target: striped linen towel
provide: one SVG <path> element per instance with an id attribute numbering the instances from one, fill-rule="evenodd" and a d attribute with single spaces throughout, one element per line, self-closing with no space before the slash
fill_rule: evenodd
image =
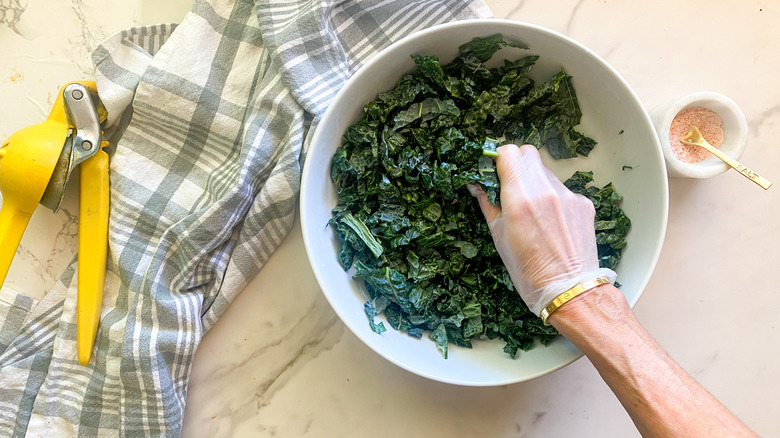
<path id="1" fill-rule="evenodd" d="M 254 277 L 288 233 L 294 217 L 304 151 L 320 116 L 351 74 L 376 53 L 403 36 L 438 23 L 491 15 L 482 0 L 398 0 L 324 1 L 198 0 L 180 25 L 162 25 L 130 29 L 113 36 L 94 51 L 98 89 L 110 115 L 107 137 L 112 142 L 109 256 L 103 310 L 93 358 L 86 368 L 76 363 L 76 271 L 72 264 L 58 283 L 39 303 L 5 289 L 0 296 L 0 436 L 176 436 L 180 433 L 192 360 L 200 339 L 242 289 Z"/>

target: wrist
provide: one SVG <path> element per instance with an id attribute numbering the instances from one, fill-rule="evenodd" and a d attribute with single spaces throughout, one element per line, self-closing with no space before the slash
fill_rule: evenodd
<path id="1" fill-rule="evenodd" d="M 548 322 L 552 325 L 567 338 L 578 332 L 598 327 L 606 323 L 620 321 L 625 322 L 626 318 L 633 318 L 633 313 L 621 291 L 612 285 L 608 284 L 598 286 L 576 297 L 558 309 L 548 318 Z"/>
<path id="2" fill-rule="evenodd" d="M 562 306 L 582 294 L 588 292 L 592 289 L 601 285 L 611 284 L 610 280 L 605 276 L 600 276 L 590 280 L 578 283 L 553 299 L 550 303 L 541 310 L 540 317 L 545 325 L 550 325 L 547 320 L 549 316 Z"/>
<path id="3" fill-rule="evenodd" d="M 533 313 L 542 317 L 546 324 L 549 324 L 546 320 L 547 315 L 556 312 L 561 301 L 565 302 L 582 293 L 582 288 L 585 287 L 586 292 L 595 285 L 593 283 L 597 280 L 603 281 L 605 278 L 610 284 L 615 281 L 617 274 L 610 269 L 594 267 L 596 268 L 568 275 L 564 278 L 556 280 L 547 284 L 543 287 L 526 293 L 530 299 L 526 298 L 521 290 L 521 295 L 528 305 L 529 310 Z M 543 312 L 546 308 L 547 312 Z"/>

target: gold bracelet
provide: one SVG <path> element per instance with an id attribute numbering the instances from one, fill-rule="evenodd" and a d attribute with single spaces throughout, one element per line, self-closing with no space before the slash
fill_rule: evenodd
<path id="1" fill-rule="evenodd" d="M 553 313 L 565 303 L 584 292 L 601 285 L 609 284 L 609 281 L 606 277 L 602 276 L 592 280 L 578 284 L 564 292 L 556 298 L 541 311 L 540 316 L 544 324 L 548 326 L 551 325 L 546 321 L 552 313 Z"/>

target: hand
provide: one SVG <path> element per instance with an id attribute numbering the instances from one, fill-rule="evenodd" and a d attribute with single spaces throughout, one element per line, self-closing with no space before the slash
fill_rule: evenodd
<path id="1" fill-rule="evenodd" d="M 534 146 L 528 145 L 518 148 L 515 144 L 499 147 L 496 160 L 498 176 L 501 183 L 501 207 L 490 204 L 484 191 L 478 187 L 472 187 L 472 192 L 477 198 L 491 231 L 495 245 L 521 297 L 532 312 L 538 315 L 544 307 L 558 295 L 579 283 L 604 275 L 614 282 L 615 274 L 610 269 L 599 270 L 594 227 L 595 208 L 586 197 L 570 192 L 541 161 L 539 153 Z"/>

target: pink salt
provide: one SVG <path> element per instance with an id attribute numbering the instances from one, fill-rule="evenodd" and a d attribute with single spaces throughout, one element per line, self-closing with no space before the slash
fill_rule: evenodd
<path id="1" fill-rule="evenodd" d="M 696 126 L 700 131 L 705 140 L 714 147 L 719 147 L 723 141 L 724 137 L 721 118 L 714 112 L 703 107 L 694 107 L 685 109 L 677 114 L 672 121 L 669 134 L 669 140 L 671 148 L 676 157 L 682 161 L 688 163 L 695 163 L 707 158 L 710 153 L 705 149 L 701 147 L 687 145 L 681 142 L 681 139 L 686 136 L 689 131 L 690 126 Z"/>

